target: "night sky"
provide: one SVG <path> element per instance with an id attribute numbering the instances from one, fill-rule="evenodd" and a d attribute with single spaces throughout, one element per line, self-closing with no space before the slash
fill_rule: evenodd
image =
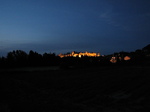
<path id="1" fill-rule="evenodd" d="M 58 54 L 63 53 L 74 51 L 83 52 L 87 51 L 90 52 L 99 52 L 104 55 L 111 54 L 115 52 L 124 51 L 129 52 L 137 50 L 135 49 L 140 49 L 144 47 L 150 43 L 150 0 L 0 0 L 0 56 L 4 55 L 8 52 L 14 50 L 23 50 L 27 52 L 27 53 L 31 50 L 36 51 L 39 53 L 49 52 Z"/>

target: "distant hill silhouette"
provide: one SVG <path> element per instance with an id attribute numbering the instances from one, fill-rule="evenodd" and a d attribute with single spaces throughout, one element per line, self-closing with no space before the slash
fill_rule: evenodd
<path id="1" fill-rule="evenodd" d="M 146 51 L 150 52 L 150 44 L 146 46 L 141 50 Z"/>

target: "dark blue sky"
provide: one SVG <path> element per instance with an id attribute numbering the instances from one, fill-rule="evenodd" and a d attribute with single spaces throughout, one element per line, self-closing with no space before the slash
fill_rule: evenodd
<path id="1" fill-rule="evenodd" d="M 83 51 L 94 52 L 99 52 L 102 54 L 110 54 L 115 52 L 124 51 L 128 52 L 143 48 L 145 46 L 150 43 L 150 0 L 0 0 L 0 55 L 4 55 L 8 52 L 14 50 L 23 50 L 28 53 L 29 50 L 33 50 L 41 53 L 48 52 L 46 53 L 53 52 L 57 54 L 69 52 L 74 51 L 78 51 L 85 52 Z"/>

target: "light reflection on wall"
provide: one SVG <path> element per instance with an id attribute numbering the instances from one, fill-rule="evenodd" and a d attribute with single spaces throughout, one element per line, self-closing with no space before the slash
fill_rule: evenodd
<path id="1" fill-rule="evenodd" d="M 126 56 L 125 55 L 124 60 L 127 60 L 125 61 L 132 59 L 128 56 Z"/>
<path id="2" fill-rule="evenodd" d="M 112 57 L 110 60 L 111 63 L 116 63 L 117 61 L 116 57 Z"/>

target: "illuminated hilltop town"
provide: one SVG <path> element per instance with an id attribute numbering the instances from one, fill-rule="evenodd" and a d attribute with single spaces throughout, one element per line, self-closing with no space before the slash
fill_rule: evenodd
<path id="1" fill-rule="evenodd" d="M 80 52 L 78 53 L 73 51 L 72 53 L 68 54 L 59 54 L 58 56 L 62 58 L 65 57 L 79 57 L 80 58 L 85 56 L 90 57 L 100 57 L 100 53 L 93 53 L 87 52 L 83 53 L 85 52 Z"/>

